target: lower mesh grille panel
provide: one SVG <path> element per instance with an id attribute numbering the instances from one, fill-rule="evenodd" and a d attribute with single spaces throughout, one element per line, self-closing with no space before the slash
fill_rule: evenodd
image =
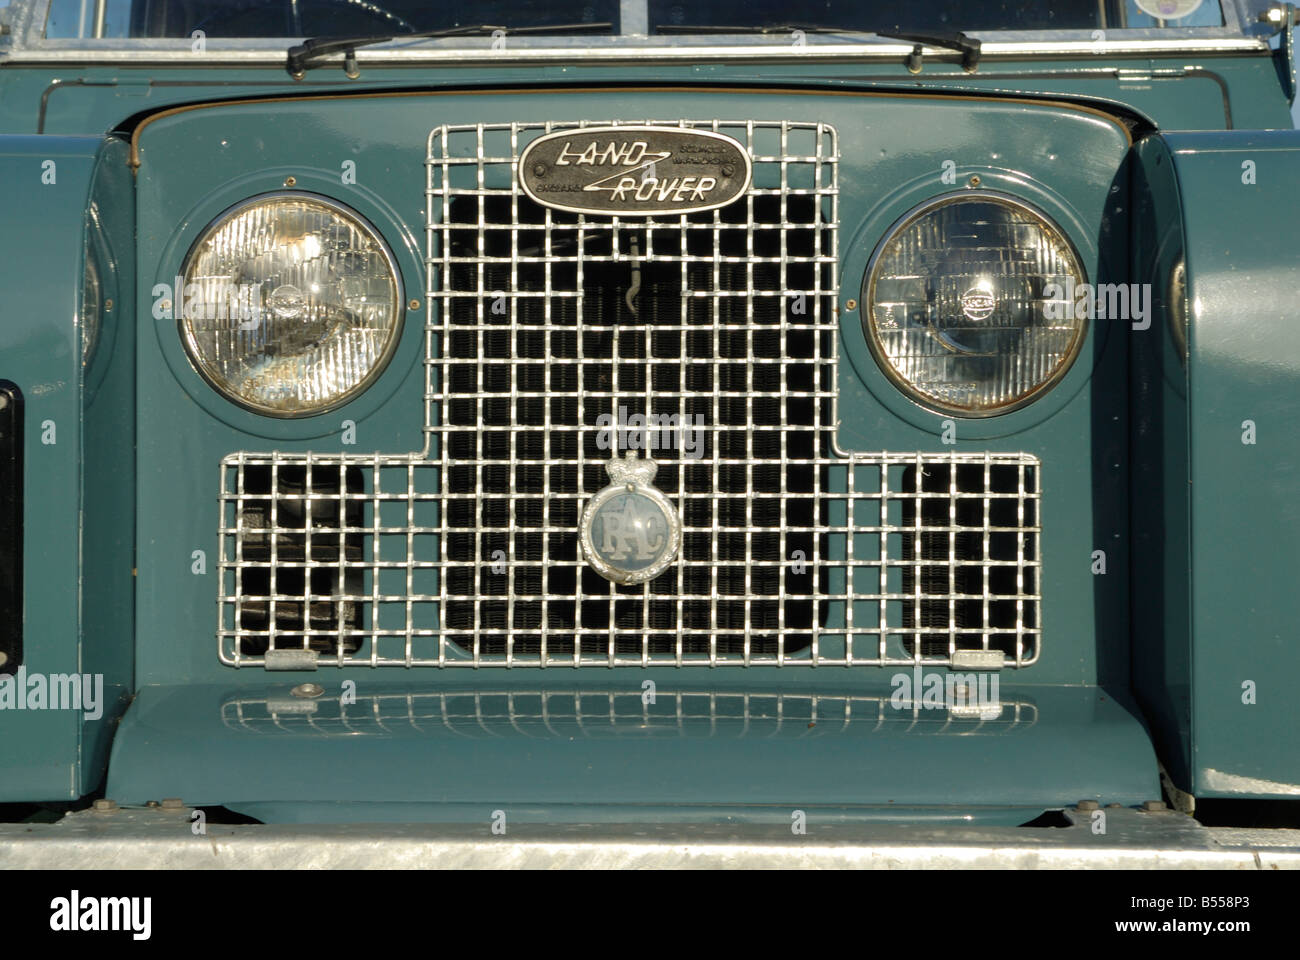
<path id="1" fill-rule="evenodd" d="M 786 561 L 754 559 L 749 566 L 771 571 L 772 595 L 754 593 L 755 578 L 721 578 L 722 596 L 750 609 L 749 621 L 699 626 L 656 605 L 655 584 L 616 589 L 611 618 L 543 630 L 534 612 L 556 601 L 536 588 L 556 580 L 517 580 L 510 593 L 506 549 L 475 564 L 444 556 L 444 500 L 439 490 L 439 465 L 417 456 L 359 457 L 236 454 L 223 463 L 220 650 L 223 663 L 265 665 L 267 651 L 314 651 L 322 664 L 386 666 L 831 665 L 950 664 L 962 651 L 1001 651 L 1009 666 L 1033 663 L 1039 653 L 1039 468 L 1034 458 L 1016 454 L 859 454 L 839 465 L 819 467 L 821 493 L 803 518 L 786 516 L 787 543 L 808 542 L 814 549 Z M 588 575 L 573 543 L 569 557 L 540 568 L 573 579 Z M 479 621 L 439 626 L 443 604 L 478 613 Z M 702 598 L 695 616 L 710 617 L 710 600 Z M 303 629 L 302 609 L 311 609 L 311 630 Z M 572 530 L 552 534 L 577 539 Z"/>
<path id="2" fill-rule="evenodd" d="M 328 652 L 354 653 L 360 645 L 360 605 L 353 599 L 363 584 L 363 572 L 356 564 L 362 557 L 362 502 L 351 498 L 361 494 L 361 472 L 355 468 L 311 471 L 307 466 L 269 463 L 247 467 L 238 477 L 240 535 L 237 544 L 239 594 L 243 597 L 238 617 L 244 652 L 266 654 L 274 635 L 278 646 Z"/>
<path id="3" fill-rule="evenodd" d="M 948 656 L 955 637 L 983 636 L 989 649 L 999 650 L 1015 661 L 1021 639 L 1017 628 L 1036 628 L 1037 604 L 1026 604 L 1023 597 L 1036 593 L 1035 569 L 1037 538 L 1020 536 L 1020 530 L 1037 526 L 1037 501 L 1018 496 L 1023 479 L 1017 466 L 998 464 L 931 464 L 903 470 L 903 489 L 921 492 L 922 497 L 902 500 L 902 525 L 912 530 L 904 539 L 904 556 L 915 561 L 902 568 L 902 592 L 913 599 L 903 605 L 903 626 L 921 630 L 904 638 L 907 651 L 929 657 Z"/>

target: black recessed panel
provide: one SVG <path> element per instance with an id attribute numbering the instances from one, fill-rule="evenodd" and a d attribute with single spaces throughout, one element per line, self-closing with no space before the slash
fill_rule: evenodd
<path id="1" fill-rule="evenodd" d="M 22 396 L 17 386 L 7 380 L 0 380 L 0 673 L 13 673 L 22 660 L 22 524 L 23 516 L 22 493 Z"/>

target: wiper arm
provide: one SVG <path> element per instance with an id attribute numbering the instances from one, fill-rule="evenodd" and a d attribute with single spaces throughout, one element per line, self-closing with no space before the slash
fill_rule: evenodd
<path id="1" fill-rule="evenodd" d="M 737 26 L 717 25 L 686 25 L 666 24 L 658 25 L 653 29 L 659 33 L 738 34 L 788 34 L 798 30 L 806 33 L 869 34 L 882 38 L 903 40 L 916 45 L 908 61 L 908 68 L 914 72 L 919 71 L 922 45 L 954 50 L 961 53 L 963 70 L 972 71 L 977 67 L 981 53 L 981 41 L 962 32 L 898 32 L 795 23 Z"/>
<path id="2" fill-rule="evenodd" d="M 944 32 L 896 32 L 874 31 L 876 35 L 883 38 L 902 40 L 916 44 L 908 61 L 908 69 L 918 73 L 920 69 L 922 45 L 955 50 L 962 54 L 962 68 L 967 71 L 973 71 L 977 68 L 981 54 L 981 41 L 960 31 Z"/>
<path id="3" fill-rule="evenodd" d="M 471 35 L 492 34 L 498 31 L 512 35 L 549 33 L 566 33 L 613 29 L 611 22 L 594 22 L 578 24 L 539 25 L 510 28 L 485 24 L 459 26 L 411 33 L 355 37 L 318 37 L 309 39 L 288 49 L 286 67 L 291 76 L 299 80 L 308 69 L 317 66 L 330 54 L 341 52 L 346 53 L 345 68 L 350 76 L 356 76 L 355 50 L 359 47 L 383 43 L 401 39 L 432 39 Z"/>

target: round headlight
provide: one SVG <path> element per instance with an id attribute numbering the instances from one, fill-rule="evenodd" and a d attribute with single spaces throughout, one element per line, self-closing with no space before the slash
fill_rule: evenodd
<path id="1" fill-rule="evenodd" d="M 319 197 L 297 193 L 256 197 L 225 212 L 204 230 L 185 260 L 174 310 L 190 360 L 203 377 L 227 398 L 259 413 L 280 417 L 308 416 L 336 407 L 363 391 L 382 371 L 398 343 L 402 313 L 402 292 L 393 257 L 377 231 L 351 210 Z"/>
<path id="2" fill-rule="evenodd" d="M 1004 413 L 1028 403 L 1059 380 L 1069 368 L 1085 337 L 1087 310 L 1076 310 L 1076 291 L 1087 282 L 1080 260 L 1062 231 L 1044 215 L 1025 204 L 997 195 L 969 193 L 929 202 L 906 215 L 886 236 L 868 269 L 863 294 L 863 321 L 868 341 L 882 368 L 898 386 L 925 405 L 972 418 Z"/>

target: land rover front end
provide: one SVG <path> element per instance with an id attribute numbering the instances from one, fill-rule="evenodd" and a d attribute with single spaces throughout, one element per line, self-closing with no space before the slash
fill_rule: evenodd
<path id="1" fill-rule="evenodd" d="M 1294 332 L 1300 135 L 1291 128 L 1293 7 L 1249 2 L 816 3 L 796 22 L 775 2 L 486 2 L 465 16 L 407 0 L 363 4 L 14 0 L 0 57 L 0 176 L 5 307 L 0 329 L 0 670 L 0 799 L 63 806 L 94 829 L 176 808 L 266 824 L 419 824 L 576 837 L 584 830 L 840 831 L 861 852 L 899 825 L 975 831 L 913 846 L 918 858 L 969 840 L 1061 865 L 1153 856 L 1253 865 L 1261 851 L 1210 827 L 1267 808 L 1300 827 L 1295 673 L 1299 343 Z M 10 840 L 10 858 L 35 857 L 58 824 Z M 1120 847 L 1092 828 L 1097 811 L 1146 845 Z M 1065 844 L 1021 824 L 1074 824 Z M 1269 862 L 1298 862 L 1280 838 Z"/>

